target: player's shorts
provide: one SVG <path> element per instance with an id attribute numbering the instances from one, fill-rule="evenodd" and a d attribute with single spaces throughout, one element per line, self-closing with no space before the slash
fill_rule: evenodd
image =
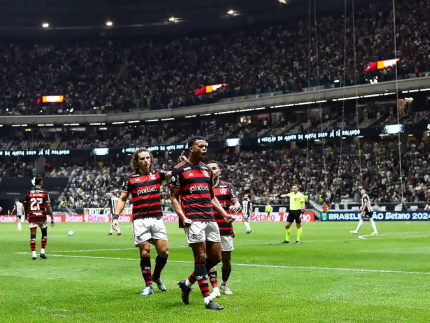
<path id="1" fill-rule="evenodd" d="M 292 223 L 295 221 L 297 223 L 301 223 L 301 220 L 300 215 L 302 214 L 301 210 L 290 210 L 288 215 L 287 218 L 287 222 Z"/>
<path id="2" fill-rule="evenodd" d="M 233 236 L 221 236 L 221 251 L 233 251 L 234 249 L 234 240 Z"/>
<path id="3" fill-rule="evenodd" d="M 23 222 L 24 220 L 24 215 L 16 215 L 16 221 L 20 221 Z"/>
<path id="4" fill-rule="evenodd" d="M 137 248 L 141 243 L 146 242 L 152 239 L 168 241 L 166 229 L 163 221 L 161 217 L 158 218 L 154 217 L 146 217 L 148 218 L 135 219 L 133 222 L 133 227 L 134 243 Z"/>
<path id="5" fill-rule="evenodd" d="M 372 219 L 373 217 L 373 211 L 368 211 L 364 213 L 364 218 L 367 219 Z"/>
<path id="6" fill-rule="evenodd" d="M 184 229 L 186 236 L 188 244 L 199 243 L 208 241 L 213 242 L 221 242 L 221 238 L 219 229 L 218 224 L 214 221 L 193 221 L 190 227 Z"/>
<path id="7" fill-rule="evenodd" d="M 31 228 L 34 228 L 41 227 L 39 228 L 43 229 L 47 228 L 47 223 L 45 222 L 38 222 L 32 223 L 34 222 L 29 222 L 28 226 L 31 230 Z"/>
<path id="8" fill-rule="evenodd" d="M 251 214 L 244 214 L 244 221 L 247 221 L 248 222 L 250 218 Z"/>

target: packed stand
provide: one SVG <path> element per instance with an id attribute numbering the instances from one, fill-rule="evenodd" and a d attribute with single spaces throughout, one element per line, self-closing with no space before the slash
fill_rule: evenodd
<path id="1" fill-rule="evenodd" d="M 336 82 L 346 86 L 365 83 L 367 76 L 363 71 L 368 64 L 376 60 L 394 58 L 394 34 L 391 7 L 379 2 L 357 11 L 353 21 L 351 15 L 346 18 L 346 45 L 344 46 L 345 22 L 342 15 L 318 17 L 317 32 L 313 22 L 310 29 L 307 21 L 294 22 L 289 25 L 275 26 L 266 29 L 250 28 L 228 34 L 220 34 L 196 38 L 187 37 L 165 44 L 148 41 L 111 41 L 55 45 L 22 46 L 14 45 L 1 47 L 0 70 L 3 76 L 0 80 L 0 114 L 66 114 L 85 111 L 96 113 L 129 111 L 130 108 L 149 109 L 172 108 L 215 102 L 223 98 L 279 91 L 286 92 L 300 91 L 304 87 L 320 85 L 330 87 Z M 421 0 L 396 1 L 397 47 L 396 55 L 401 58 L 398 68 L 398 78 L 407 78 L 410 74 L 419 76 L 430 70 L 430 42 L 427 36 L 430 32 L 427 14 L 430 10 L 430 2 Z M 65 104 L 45 106 L 35 103 L 42 93 L 65 94 Z M 203 85 L 227 83 L 227 87 L 211 95 L 197 97 L 192 94 Z M 382 70 L 378 75 L 379 82 L 395 79 L 395 70 Z M 317 45 L 313 40 L 309 51 L 309 39 L 318 39 Z"/>
<path id="2" fill-rule="evenodd" d="M 233 153 L 208 156 L 206 160 L 217 159 L 222 164 L 222 179 L 230 182 L 242 192 L 250 192 L 253 200 L 256 204 L 268 202 L 275 204 L 281 204 L 287 202 L 286 195 L 296 182 L 312 199 L 317 200 L 321 194 L 327 202 L 334 203 L 360 201 L 360 187 L 367 188 L 372 199 L 378 203 L 423 202 L 430 196 L 430 172 L 428 167 L 430 160 L 430 142 L 407 142 L 401 145 L 402 166 L 403 200 L 400 179 L 398 146 L 396 141 L 380 141 L 346 145 L 342 147 L 326 145 L 323 151 L 321 145 L 309 146 L 309 154 L 305 149 L 289 150 L 282 148 L 247 151 L 243 150 L 238 154 Z M 75 208 L 90 207 L 104 207 L 110 191 L 115 190 L 119 193 L 123 178 L 132 170 L 126 162 L 115 161 L 107 165 L 102 164 L 70 167 L 62 170 L 53 170 L 49 176 L 69 176 L 70 180 L 68 187 L 59 199 L 68 201 L 69 205 Z M 168 161 L 157 157 L 155 168 L 167 171 L 176 164 L 177 156 L 172 156 Z M 169 187 L 165 183 L 161 188 L 162 198 L 169 204 Z"/>

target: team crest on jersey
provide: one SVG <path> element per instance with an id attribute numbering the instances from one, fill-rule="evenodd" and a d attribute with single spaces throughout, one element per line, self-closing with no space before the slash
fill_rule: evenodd
<path id="1" fill-rule="evenodd" d="M 204 169 L 203 174 L 204 176 L 209 178 L 210 177 L 208 172 L 205 170 Z"/>
<path id="2" fill-rule="evenodd" d="M 221 189 L 220 192 L 222 195 L 226 195 L 227 193 L 227 189 Z"/>
<path id="3" fill-rule="evenodd" d="M 157 177 L 153 174 L 150 174 L 149 177 L 150 180 L 155 180 L 156 178 Z"/>

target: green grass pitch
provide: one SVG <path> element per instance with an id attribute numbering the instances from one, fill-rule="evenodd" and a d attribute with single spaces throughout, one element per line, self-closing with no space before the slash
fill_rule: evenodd
<path id="1" fill-rule="evenodd" d="M 121 224 L 123 236 L 107 236 L 109 223 L 59 223 L 48 231 L 47 260 L 30 260 L 29 231 L 25 224 L 22 232 L 16 232 L 16 224 L 0 224 L 0 322 L 182 322 L 331 322 L 415 322 L 430 322 L 430 222 L 377 222 L 380 234 L 376 236 L 365 236 L 372 231 L 368 222 L 362 227 L 361 238 L 348 232 L 356 227 L 355 223 L 304 223 L 302 244 L 279 244 L 284 238 L 283 223 L 251 223 L 253 232 L 247 236 L 243 223 L 235 223 L 236 249 L 233 254 L 233 271 L 229 282 L 234 294 L 224 296 L 218 301 L 226 307 L 223 311 L 210 311 L 205 309 L 197 283 L 190 296 L 190 306 L 181 302 L 178 281 L 186 278 L 193 271 L 192 254 L 186 243 L 184 234 L 174 222 L 166 224 L 170 241 L 170 257 L 162 277 L 169 291 L 162 293 L 154 286 L 155 294 L 148 297 L 138 296 L 144 286 L 140 272 L 138 251 L 133 246 L 130 222 Z M 38 230 L 37 249 L 39 254 L 41 234 Z M 76 234 L 70 237 L 66 234 L 72 229 Z M 294 241 L 296 232 L 294 227 L 291 235 Z"/>

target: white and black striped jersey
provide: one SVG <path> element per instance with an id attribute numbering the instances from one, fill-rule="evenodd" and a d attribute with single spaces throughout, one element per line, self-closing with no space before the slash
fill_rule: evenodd
<path id="1" fill-rule="evenodd" d="M 119 199 L 118 198 L 118 197 L 113 196 L 109 198 L 108 203 L 110 211 L 111 214 L 115 214 L 116 206 Z"/>
<path id="2" fill-rule="evenodd" d="M 242 202 L 242 211 L 245 216 L 251 215 L 252 203 L 249 199 L 244 199 Z"/>
<path id="3" fill-rule="evenodd" d="M 18 201 L 18 202 L 15 203 L 15 207 L 16 215 L 20 216 L 24 215 L 24 207 L 22 203 Z"/>
<path id="4" fill-rule="evenodd" d="M 363 212 L 367 213 L 368 212 L 373 212 L 373 210 L 370 199 L 367 193 L 362 196 L 362 204 L 361 209 L 362 207 Z M 364 208 L 365 204 L 366 202 L 366 209 Z"/>

